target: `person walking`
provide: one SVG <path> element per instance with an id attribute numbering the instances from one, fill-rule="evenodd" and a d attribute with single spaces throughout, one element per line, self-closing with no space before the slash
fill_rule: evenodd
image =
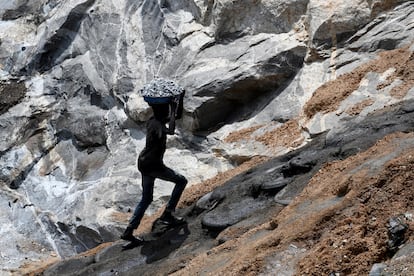
<path id="1" fill-rule="evenodd" d="M 163 213 L 159 219 L 160 223 L 171 226 L 177 226 L 185 223 L 184 219 L 174 215 L 175 209 L 186 186 L 187 180 L 184 176 L 176 172 L 164 164 L 163 159 L 166 148 L 167 134 L 173 135 L 175 128 L 175 119 L 180 119 L 182 114 L 183 95 L 179 95 L 178 100 L 174 100 L 169 103 L 162 103 L 150 104 L 153 111 L 153 116 L 148 121 L 146 125 L 146 142 L 145 147 L 140 154 L 138 160 L 138 168 L 142 176 L 142 198 L 136 207 L 127 227 L 121 237 L 123 240 L 132 241 L 142 241 L 142 239 L 134 237 L 133 231 L 138 228 L 146 210 L 153 200 L 154 183 L 156 178 L 175 183 L 172 193 Z M 169 128 L 165 127 L 167 122 L 169 122 Z"/>

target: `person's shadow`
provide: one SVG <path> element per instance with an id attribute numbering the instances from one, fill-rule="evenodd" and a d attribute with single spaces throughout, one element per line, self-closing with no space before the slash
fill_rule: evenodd
<path id="1" fill-rule="evenodd" d="M 141 250 L 141 254 L 146 257 L 146 263 L 151 263 L 164 258 L 168 256 L 172 252 L 179 248 L 184 242 L 190 234 L 189 228 L 187 223 L 177 226 L 173 227 L 164 225 L 157 219 L 153 224 L 151 232 L 143 236 L 144 241 L 140 240 L 133 241 L 127 244 L 122 247 L 122 251 L 129 250 L 137 247 L 142 246 Z"/>
<path id="2" fill-rule="evenodd" d="M 157 228 L 156 221 L 153 226 L 153 230 L 151 233 L 151 238 L 147 238 L 144 242 L 141 250 L 141 254 L 147 257 L 146 259 L 146 263 L 152 263 L 158 260 L 162 259 L 166 257 L 172 252 L 179 248 L 184 242 L 186 240 L 190 233 L 187 223 L 176 227 L 167 229 Z"/>

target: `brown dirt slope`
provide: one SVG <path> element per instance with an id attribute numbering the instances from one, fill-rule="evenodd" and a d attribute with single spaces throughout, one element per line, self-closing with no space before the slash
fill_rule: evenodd
<path id="1" fill-rule="evenodd" d="M 396 71 L 387 78 L 384 83 L 380 84 L 378 89 L 384 88 L 398 79 L 402 82 L 395 87 L 389 93 L 396 98 L 403 98 L 410 88 L 414 87 L 414 56 L 410 51 L 408 45 L 407 47 L 380 53 L 377 59 L 360 66 L 351 72 L 341 75 L 337 79 L 327 82 L 317 89 L 310 100 L 306 104 L 304 108 L 304 112 L 307 117 L 311 118 L 318 112 L 328 113 L 337 110 L 341 102 L 349 96 L 353 91 L 357 90 L 362 79 L 370 72 L 383 73 L 392 67 Z"/>
<path id="2" fill-rule="evenodd" d="M 287 207 L 274 218 L 270 218 L 269 222 L 252 229 L 239 238 L 227 242 L 195 258 L 183 269 L 177 272 L 176 275 L 195 275 L 201 271 L 208 275 L 257 275 L 262 271 L 268 259 L 276 252 L 285 250 L 291 243 L 308 249 L 306 256 L 300 260 L 296 275 L 327 275 L 332 272 L 342 275 L 367 275 L 373 263 L 387 260 L 387 222 L 390 217 L 399 215 L 403 212 L 412 213 L 414 209 L 413 193 L 414 177 L 414 134 L 395 133 L 386 137 L 366 151 L 343 160 L 326 164 L 312 179 L 304 191 Z M 411 220 L 409 232 L 406 239 L 414 240 L 413 225 Z"/>

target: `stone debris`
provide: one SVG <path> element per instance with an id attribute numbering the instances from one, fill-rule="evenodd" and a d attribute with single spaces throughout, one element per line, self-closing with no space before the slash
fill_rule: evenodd
<path id="1" fill-rule="evenodd" d="M 141 95 L 147 97 L 156 97 L 154 98 L 163 97 L 170 97 L 179 95 L 183 93 L 184 91 L 185 90 L 173 81 L 160 78 L 154 78 L 140 90 Z"/>

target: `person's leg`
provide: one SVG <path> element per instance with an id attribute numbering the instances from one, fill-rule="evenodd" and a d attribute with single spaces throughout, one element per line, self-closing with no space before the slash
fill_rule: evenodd
<path id="1" fill-rule="evenodd" d="M 175 183 L 175 185 L 170 198 L 165 209 L 171 212 L 174 212 L 180 198 L 185 188 L 188 181 L 187 180 L 184 176 L 167 167 L 165 167 L 161 170 L 156 172 L 156 176 L 152 175 L 156 177 L 163 180 Z"/>
<path id="2" fill-rule="evenodd" d="M 127 240 L 135 240 L 133 233 L 134 229 L 138 228 L 139 225 L 144 215 L 146 210 L 151 203 L 153 199 L 153 194 L 154 184 L 155 178 L 151 176 L 146 175 L 142 175 L 142 197 L 140 203 L 136 207 L 127 227 L 125 231 L 121 236 L 122 239 Z"/>
<path id="3" fill-rule="evenodd" d="M 134 210 L 134 213 L 129 222 L 129 226 L 133 227 L 134 229 L 138 228 L 139 225 L 141 220 L 144 215 L 146 210 L 153 200 L 153 196 L 154 184 L 155 178 L 151 176 L 146 175 L 142 175 L 142 196 L 141 200 Z"/>
<path id="4" fill-rule="evenodd" d="M 158 170 L 151 175 L 155 177 L 167 181 L 174 182 L 175 186 L 173 190 L 164 212 L 160 218 L 161 222 L 167 224 L 174 225 L 181 224 L 185 222 L 183 218 L 174 217 L 172 213 L 173 213 L 183 192 L 188 181 L 185 177 L 169 168 L 164 166 L 162 169 Z"/>

